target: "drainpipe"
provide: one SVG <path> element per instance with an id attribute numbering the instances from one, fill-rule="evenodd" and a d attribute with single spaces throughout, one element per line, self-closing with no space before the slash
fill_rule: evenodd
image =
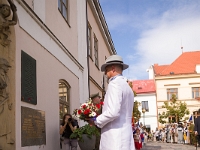
<path id="1" fill-rule="evenodd" d="M 87 62 L 88 76 L 88 95 L 89 93 L 88 97 L 90 97 L 90 78 L 89 80 L 90 73 L 89 60 L 89 49 L 88 42 L 89 44 L 88 37 L 88 17 L 87 4 L 87 0 L 85 0 L 86 4 L 86 32 L 87 46 Z"/>

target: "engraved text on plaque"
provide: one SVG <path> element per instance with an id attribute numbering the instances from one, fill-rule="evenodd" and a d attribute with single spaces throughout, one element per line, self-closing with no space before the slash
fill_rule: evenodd
<path id="1" fill-rule="evenodd" d="M 45 112 L 43 111 L 33 109 L 21 106 L 21 141 L 22 147 L 26 146 L 41 145 L 46 144 L 46 139 L 45 122 Z"/>

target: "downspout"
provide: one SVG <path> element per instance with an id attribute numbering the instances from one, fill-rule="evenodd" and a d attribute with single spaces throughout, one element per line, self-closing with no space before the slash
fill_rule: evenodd
<path id="1" fill-rule="evenodd" d="M 90 78 L 89 80 L 90 73 L 89 60 L 89 49 L 88 42 L 89 44 L 88 37 L 88 17 L 87 4 L 87 0 L 85 1 L 86 3 L 86 32 L 87 46 L 87 62 L 88 76 L 88 95 L 89 93 L 88 97 L 90 97 Z"/>

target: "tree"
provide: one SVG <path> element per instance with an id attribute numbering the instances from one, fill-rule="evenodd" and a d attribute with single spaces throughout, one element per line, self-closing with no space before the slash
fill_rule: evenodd
<path id="1" fill-rule="evenodd" d="M 133 113 L 134 123 L 138 122 L 139 121 L 141 117 L 141 113 L 138 108 L 140 106 L 140 102 L 136 101 L 134 103 L 133 109 Z M 133 85 L 132 87 L 132 82 L 129 82 L 129 86 L 131 87 L 132 90 Z M 138 96 L 137 95 L 136 93 L 133 89 L 134 97 Z"/>
<path id="2" fill-rule="evenodd" d="M 141 117 L 141 113 L 138 108 L 140 106 L 140 102 L 136 101 L 134 103 L 133 109 L 133 113 L 134 123 L 135 123 L 139 121 Z"/>
<path id="3" fill-rule="evenodd" d="M 159 119 L 158 121 L 163 124 L 167 122 L 166 119 L 169 118 L 169 123 L 173 123 L 183 121 L 187 119 L 188 119 L 188 117 L 182 118 L 186 115 L 189 115 L 190 113 L 188 108 L 187 110 L 187 104 L 184 102 L 179 101 L 178 103 L 176 95 L 173 94 L 171 100 L 169 101 L 164 102 L 164 106 L 163 104 L 162 108 L 166 108 L 167 111 L 166 112 L 162 112 L 162 114 L 159 114 Z"/>

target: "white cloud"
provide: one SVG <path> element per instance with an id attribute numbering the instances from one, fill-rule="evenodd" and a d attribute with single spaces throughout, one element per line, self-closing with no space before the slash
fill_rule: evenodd
<path id="1" fill-rule="evenodd" d="M 144 22 L 151 22 L 151 29 L 146 29 L 142 31 L 136 45 L 132 45 L 138 55 L 140 55 L 140 59 L 132 65 L 131 64 L 129 71 L 131 74 L 126 72 L 125 71 L 125 75 L 131 78 L 138 78 L 136 79 L 144 78 L 148 78 L 148 73 L 146 73 L 146 69 L 151 65 L 155 63 L 162 64 L 170 64 L 182 53 L 181 46 L 183 46 L 183 51 L 193 51 L 200 50 L 200 21 L 199 12 L 196 12 L 197 10 L 194 5 L 187 6 L 180 8 L 176 9 L 172 9 L 165 12 L 158 18 L 150 19 Z"/>
<path id="2" fill-rule="evenodd" d="M 105 2 L 107 9 L 105 13 L 107 23 L 110 31 L 116 35 L 121 36 L 119 41 L 114 41 L 116 45 L 120 45 L 120 47 L 127 49 L 132 49 L 128 52 L 124 54 L 124 49 L 120 50 L 126 63 L 130 65 L 129 69 L 125 70 L 124 73 L 125 76 L 132 79 L 141 79 L 148 78 L 148 74 L 146 71 L 151 64 L 157 63 L 161 65 L 164 64 L 170 64 L 182 53 L 181 46 L 183 46 L 183 51 L 193 51 L 200 50 L 200 1 L 188 0 L 183 0 L 179 1 L 169 0 L 159 0 L 156 4 L 156 6 L 149 7 L 144 4 L 146 10 L 139 12 L 135 12 L 133 8 L 128 11 L 124 12 L 119 8 L 120 6 L 124 8 L 123 4 L 121 3 L 111 9 Z M 129 42 L 131 46 L 126 45 L 122 45 L 122 40 L 129 40 L 131 39 L 133 40 Z M 163 5 L 166 2 L 171 5 Z M 159 1 L 161 5 L 163 6 L 159 8 Z M 120 1 L 116 1 L 117 3 L 122 2 Z M 120 49 L 117 49 L 119 54 Z"/>

